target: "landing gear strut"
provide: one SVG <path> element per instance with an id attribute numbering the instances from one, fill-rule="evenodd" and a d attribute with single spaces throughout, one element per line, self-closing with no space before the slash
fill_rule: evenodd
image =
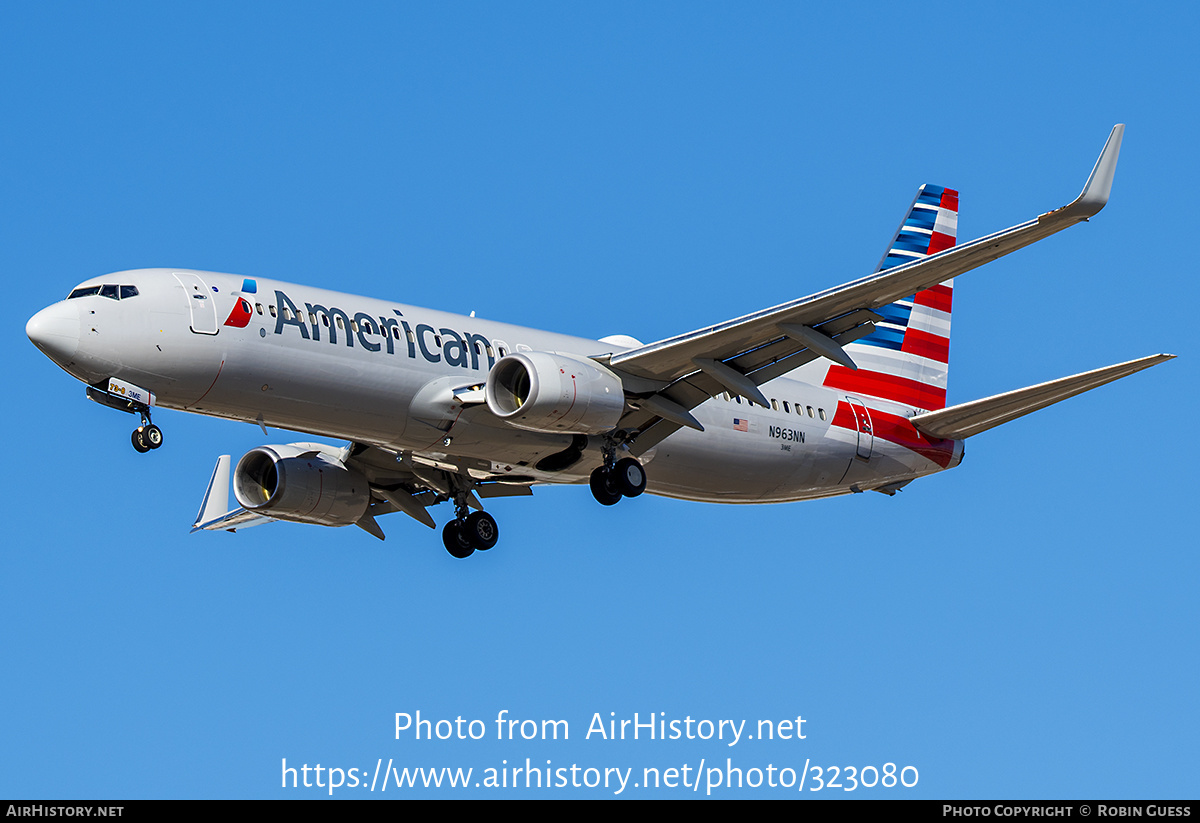
<path id="1" fill-rule="evenodd" d="M 468 557 L 476 550 L 483 551 L 491 549 L 498 541 L 498 527 L 494 518 L 485 511 L 478 511 L 468 514 L 465 499 L 460 499 L 456 501 L 456 518 L 445 525 L 442 535 L 445 547 L 452 556 L 460 559 Z"/>

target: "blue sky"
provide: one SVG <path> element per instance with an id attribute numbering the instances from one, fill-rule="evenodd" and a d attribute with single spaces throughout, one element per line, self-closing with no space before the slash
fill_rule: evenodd
<path id="1" fill-rule="evenodd" d="M 0 795 L 42 797 L 322 797 L 326 789 L 281 789 L 281 763 L 373 771 L 379 761 L 406 766 L 600 768 L 680 767 L 914 766 L 916 788 L 860 790 L 849 797 L 1195 797 L 1197 793 L 1197 543 L 1193 521 L 1195 445 L 1177 417 L 1195 404 L 1199 357 L 1185 307 L 1195 301 L 1197 11 L 1181 4 L 935 5 L 916 13 L 873 5 L 729 4 L 55 4 L 0 6 L 0 260 L 11 295 L 2 305 L 10 460 L 3 481 L 8 536 L 0 553 Z M 299 436 L 163 411 L 164 449 L 142 457 L 129 448 L 130 418 L 99 406 L 25 339 L 24 321 L 84 279 L 113 270 L 170 265 L 278 278 L 584 335 L 630 334 L 649 342 L 867 274 L 921 182 L 961 190 L 961 239 L 1013 225 L 1075 197 L 1114 122 L 1129 124 L 1110 205 L 1093 221 L 964 276 L 957 282 L 949 399 L 951 404 L 1164 350 L 1179 359 L 970 440 L 964 465 L 888 498 L 873 494 L 796 505 L 721 507 L 645 496 L 605 510 L 582 488 L 539 489 L 533 499 L 497 501 L 501 546 L 463 563 L 447 556 L 437 534 L 399 515 L 384 519 L 385 544 L 360 531 L 276 524 L 235 534 L 187 534 L 216 457 Z M 716 720 L 805 719 L 805 740 L 585 740 L 593 716 Z M 486 740 L 395 740 L 395 713 L 486 722 Z M 567 719 L 569 741 L 496 741 L 494 719 L 502 709 L 515 719 Z M 436 797 L 612 796 L 600 788 L 431 790 Z M 800 796 L 794 789 L 720 789 L 713 796 Z M 690 789 L 627 789 L 625 796 L 687 796 Z M 404 797 L 354 787 L 335 797 Z"/>

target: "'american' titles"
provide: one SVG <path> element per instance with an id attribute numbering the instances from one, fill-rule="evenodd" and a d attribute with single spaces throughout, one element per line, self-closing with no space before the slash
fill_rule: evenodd
<path id="1" fill-rule="evenodd" d="M 304 340 L 321 341 L 323 330 L 330 344 L 337 344 L 340 331 L 347 346 L 353 347 L 356 339 L 361 347 L 372 352 L 384 350 L 391 356 L 399 349 L 407 349 L 407 356 L 414 359 L 418 354 L 431 363 L 444 362 L 450 366 L 480 370 L 482 359 L 486 357 L 485 371 L 494 365 L 496 358 L 492 342 L 481 334 L 462 332 L 447 328 L 435 329 L 424 322 L 412 327 L 399 310 L 393 309 L 394 317 L 381 316 L 377 318 L 361 311 L 351 316 L 340 308 L 309 303 L 304 304 L 306 311 L 302 312 L 284 292 L 276 290 L 276 319 L 274 334 L 282 334 L 285 327 L 295 326 Z"/>

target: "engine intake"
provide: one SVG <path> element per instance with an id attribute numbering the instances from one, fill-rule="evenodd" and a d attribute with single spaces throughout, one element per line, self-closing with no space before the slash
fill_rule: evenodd
<path id="1" fill-rule="evenodd" d="M 279 519 L 332 526 L 350 525 L 358 521 L 366 510 L 370 500 L 369 484 L 363 475 L 347 467 L 317 444 L 294 444 L 283 446 L 264 446 L 251 450 L 239 460 L 234 477 L 234 494 L 239 504 L 246 509 Z"/>
<path id="2" fill-rule="evenodd" d="M 511 354 L 501 358 L 489 372 L 486 388 L 486 402 L 491 411 L 514 427 L 538 432 L 584 434 L 600 434 L 614 429 L 624 410 L 624 393 L 621 379 L 613 372 L 594 361 L 556 353 L 529 352 Z"/>

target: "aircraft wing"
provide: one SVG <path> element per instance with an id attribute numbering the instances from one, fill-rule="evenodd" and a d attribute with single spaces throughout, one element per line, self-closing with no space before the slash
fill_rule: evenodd
<path id="1" fill-rule="evenodd" d="M 1009 228 L 907 264 L 897 266 L 845 284 L 745 316 L 612 355 L 607 364 L 614 370 L 630 378 L 631 403 L 641 406 L 621 421 L 621 427 L 641 432 L 632 446 L 635 454 L 642 453 L 682 426 L 700 427 L 688 411 L 723 390 L 766 404 L 756 387 L 822 355 L 853 368 L 842 346 L 872 332 L 879 317 L 873 310 L 940 283 L 1045 238 L 1098 213 L 1108 202 L 1125 125 L 1115 125 L 1080 195 L 1070 204 Z"/>
<path id="2" fill-rule="evenodd" d="M 372 499 L 366 511 L 356 525 L 382 540 L 384 535 L 374 518 L 399 510 L 430 528 L 437 527 L 427 509 L 430 505 L 461 495 L 472 509 L 483 510 L 478 497 L 525 496 L 533 494 L 528 483 L 499 482 L 482 468 L 435 460 L 361 443 L 350 443 L 335 456 L 338 461 L 359 472 L 368 479 Z M 250 511 L 240 506 L 229 509 L 231 455 L 220 455 L 191 531 L 208 530 L 233 531 L 281 519 Z"/>

